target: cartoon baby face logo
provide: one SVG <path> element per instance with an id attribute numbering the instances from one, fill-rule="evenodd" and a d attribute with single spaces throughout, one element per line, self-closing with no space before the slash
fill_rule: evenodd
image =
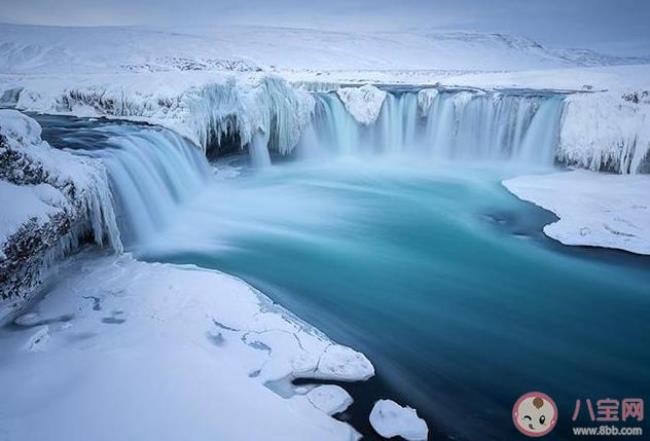
<path id="1" fill-rule="evenodd" d="M 545 435 L 552 431 L 557 422 L 558 411 L 555 402 L 546 394 L 539 392 L 530 392 L 523 395 L 518 399 L 513 407 L 512 415 L 515 426 L 520 432 L 529 437 L 540 437 Z"/>

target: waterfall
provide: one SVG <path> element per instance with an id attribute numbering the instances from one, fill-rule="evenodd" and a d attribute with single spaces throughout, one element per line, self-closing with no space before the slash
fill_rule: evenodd
<path id="1" fill-rule="evenodd" d="M 264 168 L 271 165 L 271 160 L 268 148 L 269 138 L 268 134 L 260 131 L 254 135 L 249 148 L 249 152 L 253 166 L 257 168 Z"/>
<path id="2" fill-rule="evenodd" d="M 439 158 L 472 160 L 476 159 L 509 160 L 541 165 L 553 164 L 558 141 L 563 105 L 563 96 L 558 94 L 520 91 L 492 91 L 441 89 L 427 89 L 419 91 L 405 91 L 388 93 L 377 120 L 367 125 L 357 122 L 346 110 L 335 93 L 316 93 L 316 105 L 311 129 L 314 135 L 302 141 L 299 148 L 325 151 L 337 155 L 416 153 Z"/>
<path id="3" fill-rule="evenodd" d="M 63 117 L 48 117 L 44 130 L 53 145 L 67 148 L 71 153 L 97 159 L 105 168 L 114 202 L 117 223 L 122 241 L 127 248 L 132 247 L 137 243 L 151 239 L 171 221 L 181 204 L 200 191 L 211 174 L 206 158 L 197 146 L 170 130 L 151 126 L 83 120 L 73 120 Z"/>

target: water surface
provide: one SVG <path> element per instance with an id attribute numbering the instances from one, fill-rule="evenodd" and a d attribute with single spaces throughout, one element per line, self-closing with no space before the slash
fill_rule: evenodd
<path id="1" fill-rule="evenodd" d="M 647 259 L 619 253 L 569 252 L 540 235 L 541 226 L 555 217 L 513 197 L 500 184 L 501 179 L 517 172 L 501 165 L 446 163 L 390 159 L 366 160 L 341 160 L 319 165 L 287 165 L 217 183 L 196 197 L 158 239 L 137 251 L 146 259 L 196 264 L 238 275 L 338 341 L 365 352 L 377 368 L 377 378 L 361 399 L 368 408 L 374 399 L 391 398 L 417 408 L 435 432 L 454 439 L 514 439 L 519 436 L 511 422 L 511 408 L 518 396 L 537 389 L 551 395 L 559 405 L 559 425 L 549 439 L 570 439 L 570 419 L 576 399 L 614 397 L 648 396 L 650 372 L 650 273 Z M 350 416 L 358 428 L 364 412 Z"/>

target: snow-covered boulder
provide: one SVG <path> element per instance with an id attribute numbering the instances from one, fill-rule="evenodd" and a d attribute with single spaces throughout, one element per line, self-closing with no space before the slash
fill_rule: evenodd
<path id="1" fill-rule="evenodd" d="M 624 174 L 650 170 L 650 102 L 638 99 L 639 93 L 623 94 L 610 92 L 598 93 L 575 94 L 567 97 L 566 102 L 557 157 L 561 162 L 597 171 L 608 171 Z"/>
<path id="2" fill-rule="evenodd" d="M 403 407 L 391 400 L 379 400 L 374 405 L 369 418 L 371 425 L 375 431 L 385 438 L 391 438 L 395 436 L 399 436 L 410 441 L 416 441 L 427 440 L 428 436 L 428 428 L 426 422 L 417 416 L 416 410 L 409 407 Z"/>
<path id="3" fill-rule="evenodd" d="M 360 87 L 345 87 L 337 89 L 337 95 L 344 105 L 346 109 L 352 116 L 355 120 L 361 124 L 368 125 L 376 121 L 381 111 L 386 96 L 385 92 L 372 85 L 368 84 Z"/>
<path id="4" fill-rule="evenodd" d="M 625 176 L 621 175 L 598 173 L 585 170 L 570 171 L 545 175 L 523 176 L 503 181 L 504 186 L 522 200 L 531 202 L 556 214 L 561 220 L 544 227 L 544 233 L 566 245 L 595 246 L 620 249 L 640 254 L 650 255 L 650 176 L 644 175 Z"/>
<path id="5" fill-rule="evenodd" d="M 105 171 L 100 165 L 88 159 L 81 159 L 69 153 L 54 149 L 41 139 L 41 128 L 36 121 L 17 111 L 11 110 L 0 110 L 0 223 L 0 299 L 18 298 L 25 294 L 37 284 L 44 266 L 51 260 L 75 247 L 81 238 L 90 233 L 96 243 L 120 250 L 121 246 Z"/>

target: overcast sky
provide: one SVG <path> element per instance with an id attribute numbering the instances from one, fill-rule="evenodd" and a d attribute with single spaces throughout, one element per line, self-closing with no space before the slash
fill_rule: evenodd
<path id="1" fill-rule="evenodd" d="M 530 37 L 550 46 L 587 47 L 615 53 L 650 55 L 650 0 L 364 0 L 181 0 L 0 0 L 0 22 L 60 25 L 152 25 L 156 26 L 185 25 L 256 24 L 329 29 L 360 30 L 415 28 L 428 28 L 506 32 Z"/>

